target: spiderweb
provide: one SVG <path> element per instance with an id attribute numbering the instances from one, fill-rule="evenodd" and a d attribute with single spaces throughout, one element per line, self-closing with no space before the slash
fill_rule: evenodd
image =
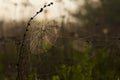
<path id="1" fill-rule="evenodd" d="M 45 22 L 33 21 L 31 25 L 29 30 L 31 30 L 29 32 L 30 46 L 31 53 L 35 54 L 44 53 L 45 52 L 53 46 L 54 46 L 54 45 L 56 41 L 59 36 L 59 30 L 60 28 L 58 24 L 57 26 L 57 22 L 51 21 Z"/>

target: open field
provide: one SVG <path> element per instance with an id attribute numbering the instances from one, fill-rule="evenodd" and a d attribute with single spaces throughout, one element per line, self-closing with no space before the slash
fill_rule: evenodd
<path id="1" fill-rule="evenodd" d="M 85 0 L 82 6 L 79 0 L 69 2 L 60 0 L 61 1 L 55 1 L 56 3 L 51 2 L 49 3 L 45 3 L 40 9 L 40 10 L 35 12 L 32 17 L 28 18 L 32 12 L 27 15 L 28 13 L 24 15 L 26 17 L 19 18 L 18 15 L 22 14 L 20 6 L 22 6 L 22 9 L 31 10 L 32 7 L 28 6 L 24 1 L 19 3 L 15 2 L 14 6 L 16 13 L 12 17 L 10 16 L 13 12 L 8 15 L 7 12 L 7 17 L 0 15 L 0 72 L 0 80 L 119 80 L 120 78 L 120 14 L 120 0 Z M 56 5 L 60 6 L 65 5 L 63 7 L 59 7 L 58 12 L 54 9 L 51 8 L 56 7 Z M 5 11 L 9 10 L 10 7 L 0 13 L 1 15 Z M 8 1 L 2 8 L 6 8 Z M 59 13 L 59 17 L 55 17 L 57 13 Z M 78 9 L 74 4 L 76 3 L 78 5 Z M 6 1 L 1 0 L 0 4 L 4 2 Z M 48 9 L 53 13 L 51 14 Z M 19 6 L 16 9 L 15 6 Z M 54 17 L 55 18 L 51 18 L 51 16 Z M 28 0 L 26 3 L 30 1 Z"/>

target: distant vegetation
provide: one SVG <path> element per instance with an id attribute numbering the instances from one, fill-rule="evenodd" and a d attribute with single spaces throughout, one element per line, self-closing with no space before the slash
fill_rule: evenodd
<path id="1" fill-rule="evenodd" d="M 33 19 L 40 11 L 41 13 L 46 6 L 49 6 L 54 3 L 51 3 L 42 7 L 35 15 L 35 16 L 31 17 L 29 23 L 28 21 L 27 27 L 22 27 L 25 26 L 26 22 L 20 22 L 16 24 L 17 28 L 8 29 L 6 34 L 4 28 L 4 24 L 5 24 L 2 20 L 0 23 L 1 28 L 0 35 L 0 80 L 16 80 L 16 76 L 18 80 L 72 80 L 119 80 L 120 78 L 120 38 L 120 34 L 119 36 L 120 30 L 119 25 L 120 21 L 119 14 L 118 16 L 120 9 L 120 1 L 118 0 L 100 0 L 100 6 L 99 6 L 95 8 L 91 5 L 95 4 L 89 0 L 85 0 L 85 4 L 83 7 L 87 12 L 87 13 L 83 15 L 79 10 L 79 8 L 75 15 L 71 13 L 71 15 L 78 19 L 78 21 L 83 21 L 83 25 L 71 22 L 65 23 L 66 16 L 62 16 L 61 19 L 62 19 L 61 23 L 57 23 L 59 22 L 55 20 L 48 21 L 48 20 L 39 22 Z M 8 36 L 8 33 L 12 33 L 12 35 Z M 16 30 L 18 32 L 13 32 Z"/>

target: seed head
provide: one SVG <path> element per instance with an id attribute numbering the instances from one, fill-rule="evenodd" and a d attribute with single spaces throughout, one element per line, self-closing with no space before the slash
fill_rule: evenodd
<path id="1" fill-rule="evenodd" d="M 25 30 L 28 31 L 28 29 Z"/>
<path id="2" fill-rule="evenodd" d="M 32 20 L 33 18 L 34 17 L 29 18 Z"/>
<path id="3" fill-rule="evenodd" d="M 36 14 L 39 14 L 39 12 L 36 12 Z"/>
<path id="4" fill-rule="evenodd" d="M 24 34 L 24 38 L 26 35 L 27 34 Z"/>
<path id="5" fill-rule="evenodd" d="M 28 27 L 30 24 L 31 23 L 28 23 Z"/>
<path id="6" fill-rule="evenodd" d="M 52 5 L 53 5 L 53 2 L 49 3 Z"/>
<path id="7" fill-rule="evenodd" d="M 46 6 L 47 5 L 44 5 L 44 9 Z"/>
<path id="8" fill-rule="evenodd" d="M 43 10 L 43 8 L 41 8 L 39 12 L 42 12 Z"/>
<path id="9" fill-rule="evenodd" d="M 49 7 L 51 4 L 48 4 Z"/>

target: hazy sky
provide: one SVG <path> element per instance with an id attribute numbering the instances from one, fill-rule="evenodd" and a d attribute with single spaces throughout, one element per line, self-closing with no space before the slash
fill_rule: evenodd
<path id="1" fill-rule="evenodd" d="M 78 9 L 77 6 L 78 1 L 77 3 L 73 0 L 62 0 L 64 2 L 60 3 L 59 2 L 60 0 L 0 0 L 0 20 L 11 21 L 9 20 L 14 20 L 19 21 L 24 19 L 24 20 L 29 18 L 30 17 L 35 14 L 35 12 L 39 10 L 41 6 L 42 7 L 45 4 L 47 4 L 51 2 L 55 3 L 54 4 L 54 5 L 46 9 L 47 11 L 48 9 L 48 13 L 46 15 L 48 19 L 60 18 L 59 17 L 61 16 L 59 15 L 64 15 L 68 16 L 68 12 L 67 14 L 66 10 L 72 11 L 70 12 L 74 12 Z M 45 17 L 44 11 L 39 17 L 42 19 L 46 18 Z M 79 0 L 81 5 L 82 3 L 83 5 L 83 0 Z"/>

